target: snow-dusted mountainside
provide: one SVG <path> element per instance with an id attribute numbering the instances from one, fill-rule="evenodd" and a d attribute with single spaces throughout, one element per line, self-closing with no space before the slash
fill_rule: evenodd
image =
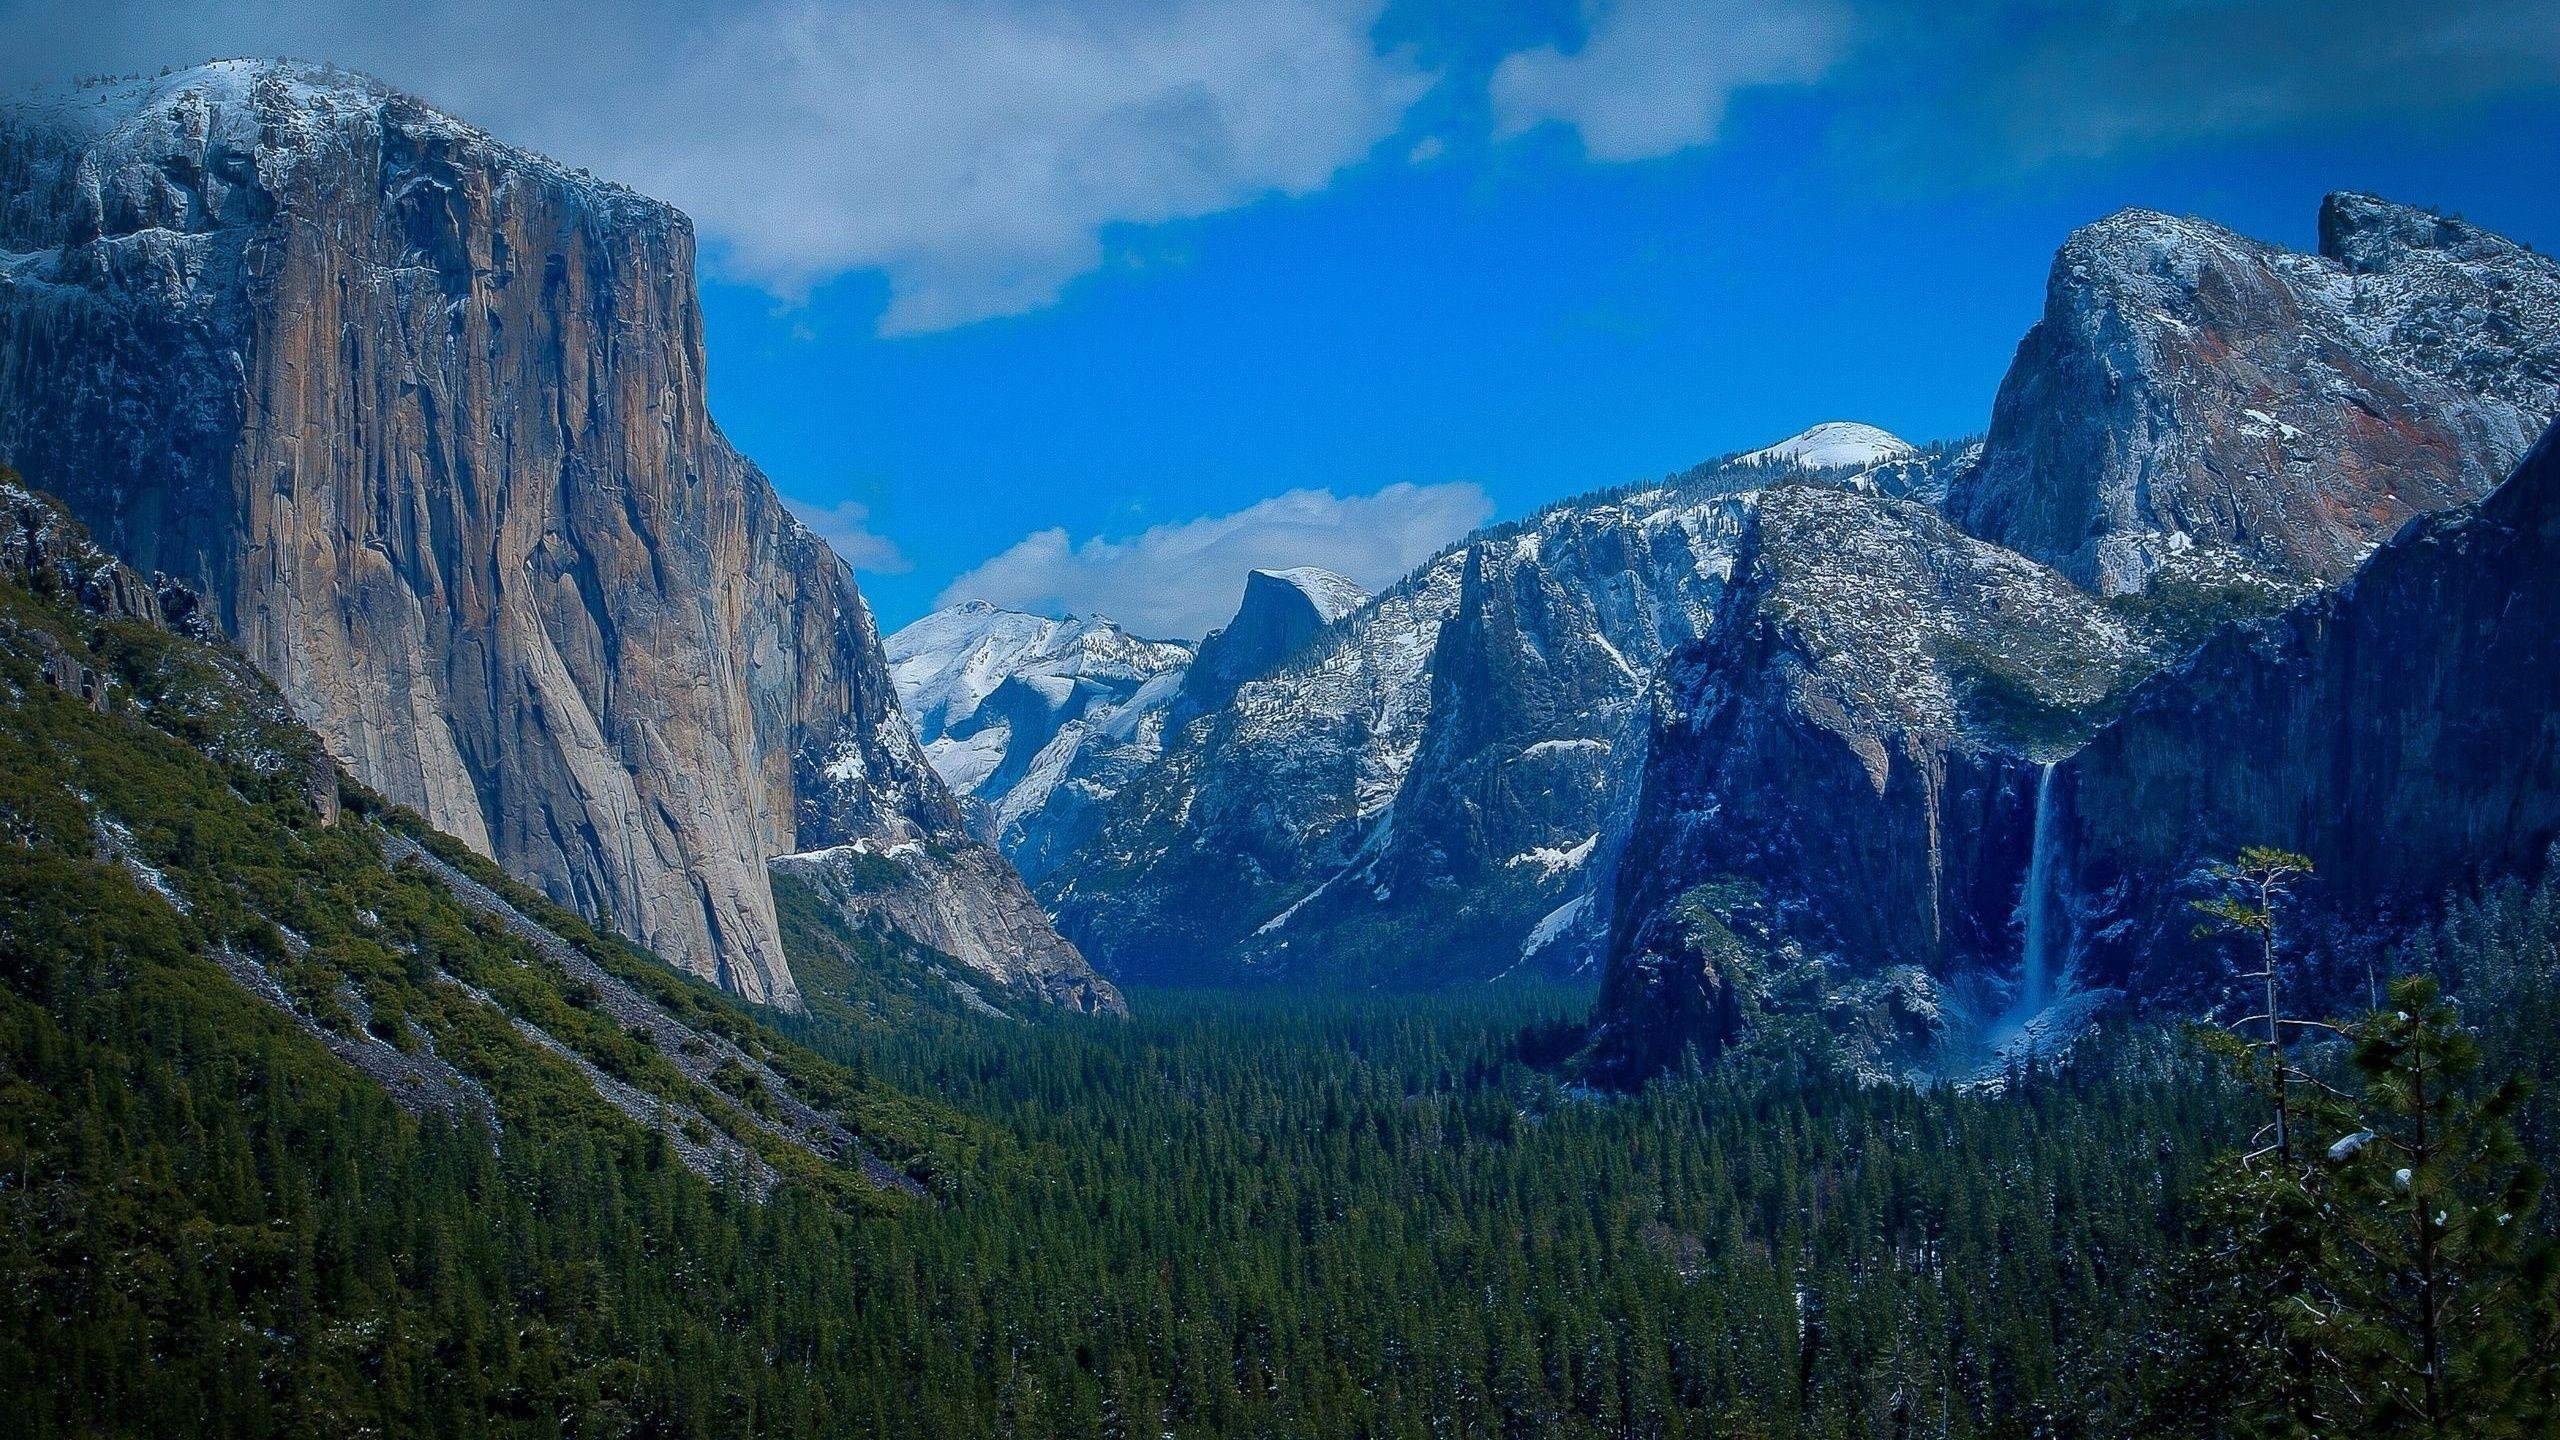
<path id="1" fill-rule="evenodd" d="M 851 841 L 968 845 L 958 810 L 901 718 L 870 614 L 849 573 L 722 436 L 708 414 L 692 225 L 674 208 L 512 147 L 371 79 L 303 63 L 238 61 L 0 103 L 0 454 L 132 564 L 180 577 L 354 775 L 543 890 L 739 994 L 789 1007 L 798 1002 L 765 870 L 768 856 Z M 1002 866 L 955 871 L 964 884 L 1015 887 L 990 903 L 1025 899 Z"/>
<path id="2" fill-rule="evenodd" d="M 1998 396 L 1982 463 L 1958 477 L 1947 510 L 1972 532 L 2056 565 L 2078 582 L 2111 594 L 2147 590 L 2164 571 L 2218 583 L 2237 567 L 2273 577 L 2335 583 L 2414 516 L 2476 498 L 2505 475 L 2560 405 L 2560 263 L 2471 225 L 2367 196 L 2336 193 L 2322 204 L 2318 256 L 2283 251 L 2201 221 L 2130 209 L 2076 232 L 2055 258 L 2043 318 L 2024 340 Z"/>
<path id="3" fill-rule="evenodd" d="M 1599 909 L 1584 899 L 1653 665 L 1669 648 L 1699 635 L 1721 591 L 1733 544 L 1761 488 L 1777 483 L 1862 488 L 1877 482 L 1868 470 L 1811 470 L 1731 457 L 1655 485 L 1601 493 L 1470 537 L 1331 625 L 1291 661 L 1238 687 L 1226 706 L 1192 723 L 1114 800 L 1100 830 L 1040 883 L 1063 928 L 1109 972 L 1125 978 L 1233 979 L 1260 976 L 1426 983 L 1533 968 L 1571 969 Z M 1916 474 L 1949 466 L 1958 456 L 1941 446 L 1887 463 Z"/>
<path id="4" fill-rule="evenodd" d="M 2353 921 L 2383 910 L 2416 913 L 2479 876 L 2530 873 L 2560 837 L 2560 424 L 2555 424 L 2508 480 L 2482 501 L 2415 521 L 2375 554 L 2343 588 L 2308 597 L 2280 616 L 2233 626 L 2134 693 L 2120 718 L 2058 769 L 2063 817 L 2057 889 L 2074 922 L 2072 965 L 2096 983 L 2178 998 L 2209 997 L 2212 954 L 2194 941 L 2186 877 L 2249 844 L 2273 844 L 2311 857 L 2317 878 L 2300 903 Z"/>
<path id="5" fill-rule="evenodd" d="M 1206 637 L 1182 687 L 1184 705 L 1191 714 L 1215 710 L 1226 704 L 1244 681 L 1259 676 L 1314 639 L 1322 630 L 1366 602 L 1369 593 L 1348 578 L 1316 567 L 1250 571 L 1237 613 L 1230 623 Z"/>
<path id="6" fill-rule="evenodd" d="M 2290 254 L 2193 221 L 2128 211 L 2075 234 L 2055 261 L 2045 317 L 2021 346 L 1984 445 L 1951 467 L 1945 514 L 1984 538 L 1967 538 L 1919 507 L 1797 490 L 1761 504 L 1717 623 L 1664 667 L 1629 824 L 1614 831 L 1608 956 L 1587 1073 L 1618 1082 L 1803 1021 L 1876 1073 L 1961 1066 L 2085 1023 L 2102 993 L 2173 994 L 2186 872 L 2245 843 L 2290 844 L 2364 892 L 2446 884 L 2472 864 L 2533 855 L 2551 834 L 2552 709 L 2534 571 L 2549 506 L 2513 496 L 2410 526 L 2361 572 L 2356 563 L 2411 518 L 2476 496 L 2529 444 L 2560 390 L 2560 268 L 2478 229 L 2365 197 L 2340 194 L 2323 205 L 2321 257 Z M 2210 636 L 2183 668 L 2143 678 Z M 2249 620 L 2294 604 L 2282 624 Z"/>
<path id="7" fill-rule="evenodd" d="M 1044 868 L 1060 833 L 1162 749 L 1162 731 L 1175 706 L 1193 650 L 1185 644 L 1134 637 L 1104 618 L 1051 619 L 971 601 L 927 615 L 889 636 L 884 646 L 903 707 L 936 771 L 975 811 L 976 828 L 1032 875 Z"/>
<path id="8" fill-rule="evenodd" d="M 2164 648 L 2152 630 L 2034 561 L 1964 535 L 1935 512 L 1909 502 L 1800 485 L 1767 492 L 1735 545 L 1734 573 L 1712 626 L 1664 664 L 1636 798 L 1617 869 L 1607 969 L 1588 1062 L 1599 1079 L 1640 1080 L 1694 1044 L 1711 1054 L 1772 1014 L 1831 1015 L 1874 1044 L 1859 1060 L 1884 1072 L 1925 1060 L 1960 1033 L 1960 1017 L 1998 1015 L 2023 988 L 2008 922 L 2030 844 L 2038 767 L 2085 739 L 2095 715 L 2160 662 Z M 1750 964 L 1717 952 L 1751 933 Z"/>

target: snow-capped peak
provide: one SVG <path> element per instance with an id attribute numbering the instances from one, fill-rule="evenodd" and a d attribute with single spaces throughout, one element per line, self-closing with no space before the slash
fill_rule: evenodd
<path id="1" fill-rule="evenodd" d="M 1818 424 L 1776 444 L 1738 457 L 1738 462 L 1792 466 L 1809 470 L 1862 469 L 1916 455 L 1917 448 L 1881 428 L 1857 422 L 1834 421 Z"/>
<path id="2" fill-rule="evenodd" d="M 1254 572 L 1288 584 L 1306 597 L 1323 623 L 1330 624 L 1366 602 L 1370 592 L 1349 578 L 1317 566 L 1299 566 L 1283 569 L 1267 569 Z"/>

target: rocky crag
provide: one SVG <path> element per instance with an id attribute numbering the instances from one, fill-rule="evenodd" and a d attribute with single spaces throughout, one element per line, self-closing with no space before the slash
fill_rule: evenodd
<path id="1" fill-rule="evenodd" d="M 2560 405 L 2560 262 L 2460 221 L 2363 195 L 2336 193 L 2322 203 L 2317 256 L 2289 252 L 2196 220 L 2131 209 L 2075 233 L 2054 260 L 2043 318 L 2025 338 L 1999 392 L 1982 461 L 1955 479 L 1947 510 L 1971 532 L 2056 566 L 2075 581 L 2109 595 L 2146 590 L 2165 578 L 2212 585 L 2235 569 L 2276 578 L 2336 584 L 2413 516 L 2476 499 L 2507 473 Z"/>
<path id="2" fill-rule="evenodd" d="M 1328 626 L 1365 604 L 1370 595 L 1353 581 L 1315 566 L 1248 572 L 1239 608 L 1230 623 L 1205 637 L 1181 684 L 1184 718 L 1221 709 L 1242 684 L 1265 673 L 1313 641 Z"/>
<path id="3" fill-rule="evenodd" d="M 1692 1044 L 1712 1055 L 1763 1014 L 1832 1012 L 1890 1036 L 1905 1060 L 1934 1047 L 1953 1008 L 1989 1013 L 2007 1003 L 2000 977 L 2016 969 L 2008 922 L 2030 845 L 2039 766 L 2086 738 L 2088 720 L 2157 662 L 2150 632 L 2047 567 L 1967 535 L 1919 504 L 1793 485 L 1763 495 L 1737 545 L 1733 578 L 1704 638 L 1675 652 L 1664 666 L 1616 891 L 1607 970 L 1587 1062 L 1596 1077 L 1616 1081 L 1652 1074 Z"/>
<path id="4" fill-rule="evenodd" d="M 2086 984 L 2122 986 L 2147 995 L 2211 998 L 2224 948 L 2196 943 L 2187 906 L 2200 870 L 2248 845 L 2274 845 L 2311 856 L 2318 869 L 2299 897 L 2311 911 L 2355 919 L 2425 908 L 2459 885 L 2535 870 L 2560 832 L 2560 428 L 2551 430 L 2503 486 L 2482 501 L 2415 521 L 2338 590 L 2310 598 L 2275 619 L 2235 624 L 2135 693 L 2124 715 L 2058 769 L 2067 818 L 2063 894 L 2074 914 L 2072 960 Z"/>
<path id="5" fill-rule="evenodd" d="M 827 844 L 960 839 L 960 814 L 901 720 L 868 611 L 843 565 L 793 518 L 707 415 L 691 224 L 674 209 L 520 151 L 365 78 L 296 63 L 224 62 L 164 77 L 37 94 L 0 110 L 0 453 L 56 494 L 134 565 L 179 576 L 353 774 L 564 902 L 609 921 L 674 962 L 758 1000 L 795 1005 L 765 870 L 766 857 Z"/>
<path id="6" fill-rule="evenodd" d="M 1762 505 L 1750 563 L 1708 636 L 1664 668 L 1638 799 L 1614 853 L 1607 968 L 1585 1064 L 1597 1079 L 1633 1082 L 1694 1046 L 1704 1053 L 1807 1026 L 1877 1073 L 1938 1072 L 2055 1041 L 2119 986 L 2147 1001 L 2204 994 L 2212 966 L 2186 939 L 2188 880 L 2213 856 L 2261 842 L 2310 850 L 2363 914 L 2483 868 L 2528 867 L 2550 836 L 2549 602 L 2529 576 L 2540 505 L 2523 477 L 2478 510 L 2466 509 L 2524 451 L 2560 398 L 2560 274 L 2547 259 L 2470 226 L 2359 195 L 2324 203 L 2321 256 L 2292 255 L 2195 221 L 2129 211 L 2077 233 L 2056 258 L 2045 317 L 2019 349 L 1980 455 L 1950 475 L 1943 509 L 1978 539 L 1903 515 Z"/>

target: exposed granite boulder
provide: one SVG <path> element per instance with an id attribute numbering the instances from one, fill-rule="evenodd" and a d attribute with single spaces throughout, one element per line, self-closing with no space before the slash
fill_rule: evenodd
<path id="1" fill-rule="evenodd" d="M 2112 595 L 2141 590 L 2197 564 L 2334 584 L 2413 516 L 2476 499 L 2508 471 L 2560 405 L 2560 262 L 2467 224 L 2359 194 L 2334 194 L 2321 207 L 2319 256 L 2298 255 L 2201 221 L 2130 209 L 2074 233 L 2053 262 L 2044 316 L 2023 341 L 1999 393 L 1982 461 L 1956 478 L 1946 508 L 1966 529 L 2051 564 L 2082 584 Z"/>
<path id="2" fill-rule="evenodd" d="M 1935 1014 L 1935 992 L 1913 1000 L 1913 985 L 1964 983 L 1985 1004 L 2001 1002 L 2019 970 L 2011 923 L 2031 838 L 2039 767 L 2085 739 L 2095 719 L 2159 659 L 2149 630 L 2042 565 L 1969 536 L 1917 504 L 1799 484 L 1763 493 L 1735 547 L 1732 578 L 1705 637 L 1676 651 L 1662 668 L 1634 813 L 1617 866 L 1608 957 L 1586 1062 L 1595 1079 L 1640 1080 L 1694 1045 L 1711 1057 L 1770 1006 L 1779 975 L 1805 991 L 1796 1008 L 1816 1011 L 1862 986 L 1903 1012 Z M 1883 1050 L 1909 1049 L 1900 1018 L 1862 1017 Z"/>
<path id="3" fill-rule="evenodd" d="M 2560 832 L 2560 429 L 2553 430 L 2507 482 L 2482 502 L 2415 521 L 2338 591 L 2315 596 L 2275 619 L 2236 625 L 2135 692 L 2125 714 L 2062 767 L 2057 781 L 2069 791 L 2069 892 L 2079 917 L 2078 966 L 2086 983 L 2125 986 L 2142 996 L 2198 996 L 2217 974 L 2210 954 L 2192 938 L 2186 879 L 2247 845 L 2275 845 L 2310 855 L 2318 869 L 2300 895 L 2310 907 L 2352 919 L 2425 907 L 2473 879 L 2532 872 Z"/>
<path id="4" fill-rule="evenodd" d="M 372 80 L 298 63 L 224 62 L 160 78 L 38 94 L 0 112 L 0 454 L 55 493 L 133 565 L 178 574 L 354 775 L 560 900 L 606 920 L 669 959 L 758 1000 L 795 1005 L 764 867 L 768 856 L 828 844 L 957 836 L 960 817 L 899 716 L 870 617 L 847 572 L 723 438 L 706 411 L 691 224 L 672 208 L 510 147 Z"/>

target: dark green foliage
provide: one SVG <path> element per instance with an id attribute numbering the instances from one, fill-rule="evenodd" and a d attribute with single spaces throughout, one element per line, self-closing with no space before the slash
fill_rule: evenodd
<path id="1" fill-rule="evenodd" d="M 2532 1078 L 2553 1068 L 2554 955 L 2560 940 L 2560 873 L 2531 889 L 2511 883 L 2449 906 L 2446 921 L 2404 948 L 2400 963 L 2468 986 L 2476 1003 L 2458 1008 L 2425 972 L 2393 980 L 2385 1003 L 2324 1043 L 2295 1047 L 2281 1071 L 2263 1046 L 2212 1036 L 2249 1085 L 2273 1094 L 2278 1076 L 2289 1078 L 2298 1140 L 2289 1158 L 2271 1144 L 2234 1159 L 2199 1199 L 2197 1245 L 2164 1287 L 2181 1305 L 2162 1309 L 2159 1380 L 2146 1399 L 2154 1434 L 2495 1436 L 2551 1434 L 2560 1429 L 2560 1252 L 2540 1203 L 2553 1108 Z M 2266 909 L 2242 905 L 2229 923 L 2263 935 Z M 2492 1082 L 2493 1060 L 2526 1070 Z"/>
<path id="2" fill-rule="evenodd" d="M 2219 577 L 2193 574 L 2176 566 L 2161 572 L 2147 588 L 2111 598 L 2107 603 L 2159 635 L 2171 654 L 2189 652 L 2226 624 L 2276 615 L 2300 598 L 2301 592 L 2260 576 Z"/>

